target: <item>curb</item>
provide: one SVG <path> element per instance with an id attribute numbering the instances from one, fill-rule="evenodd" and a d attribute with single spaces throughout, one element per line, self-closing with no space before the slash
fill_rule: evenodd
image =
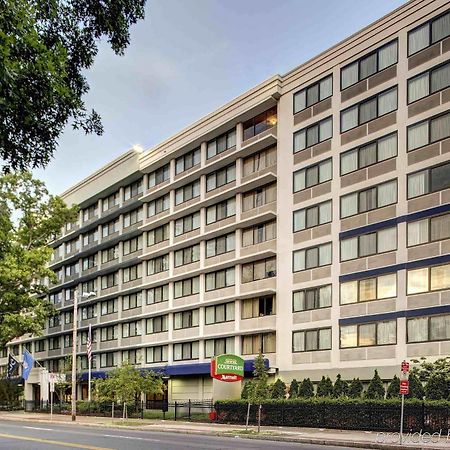
<path id="1" fill-rule="evenodd" d="M 321 438 L 310 438 L 306 437 L 302 438 L 296 437 L 278 435 L 243 435 L 237 434 L 232 431 L 213 431 L 195 430 L 187 428 L 167 427 L 160 427 L 152 428 L 153 424 L 147 424 L 139 426 L 128 425 L 122 426 L 118 426 L 114 424 L 88 423 L 64 421 L 53 421 L 43 418 L 37 418 L 5 417 L 0 415 L 0 420 L 11 421 L 38 422 L 76 426 L 86 426 L 94 428 L 103 428 L 108 429 L 113 428 L 126 430 L 164 432 L 183 434 L 223 437 L 232 437 L 240 439 L 259 440 L 282 442 L 290 442 L 295 443 L 354 448 L 388 450 L 405 450 L 409 449 L 420 450 L 442 450 L 446 447 L 422 446 L 416 446 L 389 444 L 384 444 L 365 441 L 345 440 Z"/>

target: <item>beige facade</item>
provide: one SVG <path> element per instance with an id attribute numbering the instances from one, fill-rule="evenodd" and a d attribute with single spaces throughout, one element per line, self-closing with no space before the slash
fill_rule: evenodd
<path id="1" fill-rule="evenodd" d="M 447 1 L 413 0 L 342 42 L 283 76 L 276 75 L 152 149 L 141 152 L 131 150 L 62 195 L 67 202 L 81 205 L 80 219 L 55 242 L 54 270 L 61 271 L 61 282 L 51 288 L 52 299 L 62 312 L 61 323 L 48 329 L 42 347 L 31 347 L 36 357 L 52 371 L 59 370 L 58 361 L 70 352 L 70 320 L 64 321 L 72 306 L 73 288 L 97 292 L 97 298 L 81 302 L 81 334 L 91 322 L 96 332 L 96 371 L 106 371 L 126 358 L 143 368 L 157 368 L 168 373 L 170 398 L 209 398 L 212 388 L 207 366 L 213 353 L 238 353 L 251 360 L 262 347 L 273 371 L 286 381 L 308 377 L 318 381 L 322 375 L 371 378 L 375 367 L 386 379 L 396 373 L 402 360 L 424 355 L 433 358 L 450 354 L 450 86 L 450 15 Z M 80 369 L 85 373 L 85 333 L 80 342 Z M 20 346 L 34 339 L 22 339 Z"/>

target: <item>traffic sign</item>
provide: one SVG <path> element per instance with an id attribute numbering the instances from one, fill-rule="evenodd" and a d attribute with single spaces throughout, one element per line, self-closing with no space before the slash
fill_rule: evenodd
<path id="1" fill-rule="evenodd" d="M 404 360 L 401 364 L 401 371 L 404 373 L 408 373 L 409 371 L 409 362 L 405 361 Z"/>
<path id="2" fill-rule="evenodd" d="M 400 392 L 398 392 L 402 395 L 408 395 L 409 393 L 409 380 L 400 380 Z"/>

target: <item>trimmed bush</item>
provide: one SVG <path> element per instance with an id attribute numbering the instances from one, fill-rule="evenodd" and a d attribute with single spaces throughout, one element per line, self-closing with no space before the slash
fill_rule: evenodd
<path id="1" fill-rule="evenodd" d="M 284 399 L 286 396 L 286 385 L 281 379 L 277 379 L 271 388 L 271 398 L 274 399 Z"/>
<path id="2" fill-rule="evenodd" d="M 390 383 L 387 389 L 386 398 L 400 398 L 400 392 L 399 394 L 400 386 L 400 381 L 399 377 L 396 376 L 398 375 L 394 375 L 394 377 Z"/>
<path id="3" fill-rule="evenodd" d="M 363 383 L 361 382 L 359 378 L 354 378 L 351 382 L 349 388 L 348 396 L 351 398 L 356 399 L 361 398 L 361 397 L 363 390 Z"/>
<path id="4" fill-rule="evenodd" d="M 291 399 L 298 398 L 299 394 L 299 384 L 296 379 L 293 379 L 291 382 L 289 389 L 289 398 Z"/>
<path id="5" fill-rule="evenodd" d="M 425 395 L 425 390 L 422 383 L 418 377 L 413 373 L 410 373 L 409 378 L 409 393 L 407 397 L 408 398 L 410 398 L 423 399 Z"/>
<path id="6" fill-rule="evenodd" d="M 370 382 L 366 393 L 366 398 L 371 399 L 384 399 L 385 395 L 385 391 L 383 383 L 379 375 L 377 370 L 375 370 L 374 375 L 374 376 Z"/>
<path id="7" fill-rule="evenodd" d="M 305 378 L 302 382 L 299 387 L 299 397 L 302 398 L 309 398 L 314 397 L 314 388 L 313 384 L 309 378 Z"/>
<path id="8" fill-rule="evenodd" d="M 426 398 L 429 400 L 436 400 L 447 399 L 449 394 L 448 391 L 447 381 L 445 375 L 440 373 L 435 373 L 430 376 L 425 388 Z"/>
<path id="9" fill-rule="evenodd" d="M 338 397 L 347 396 L 348 392 L 348 385 L 347 381 L 341 379 L 341 375 L 339 373 L 336 378 L 336 380 L 333 387 L 333 391 L 332 393 L 333 397 L 337 398 Z"/>
<path id="10" fill-rule="evenodd" d="M 323 375 L 321 380 L 318 384 L 317 391 L 317 397 L 331 397 L 333 393 L 333 385 L 331 380 L 327 375 L 326 379 Z"/>

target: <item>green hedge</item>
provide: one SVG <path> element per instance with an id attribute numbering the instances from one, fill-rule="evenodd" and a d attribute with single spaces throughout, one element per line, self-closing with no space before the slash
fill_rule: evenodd
<path id="1" fill-rule="evenodd" d="M 378 400 L 334 398 L 314 398 L 312 399 L 275 400 L 268 400 L 262 404 L 261 423 L 268 426 L 286 426 L 384 431 L 394 431 L 400 428 L 400 407 L 401 403 L 398 399 L 386 400 Z M 424 403 L 419 400 L 407 400 L 405 404 L 405 432 L 410 430 L 437 431 L 441 429 L 447 433 L 449 428 L 449 422 L 450 402 L 446 401 Z M 219 423 L 245 424 L 248 403 L 244 400 L 237 401 L 217 401 L 215 406 Z M 258 405 L 251 405 L 250 423 L 256 424 Z"/>

